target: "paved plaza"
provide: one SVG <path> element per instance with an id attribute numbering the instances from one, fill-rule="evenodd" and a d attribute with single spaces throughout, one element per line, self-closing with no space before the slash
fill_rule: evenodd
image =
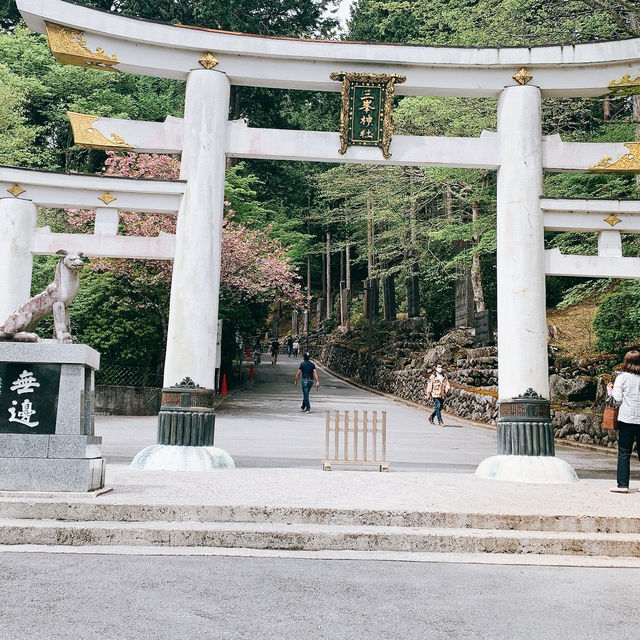
<path id="1" fill-rule="evenodd" d="M 320 469 L 325 447 L 325 410 L 387 410 L 388 432 L 388 456 L 391 472 L 422 472 L 472 474 L 483 459 L 496 453 L 496 430 L 486 426 L 446 415 L 446 428 L 438 428 L 427 423 L 428 410 L 412 407 L 388 397 L 360 389 L 320 369 L 321 386 L 311 392 L 312 413 L 304 414 L 300 411 L 301 395 L 300 387 L 292 384 L 299 361 L 281 354 L 275 367 L 264 363 L 255 368 L 255 379 L 249 385 L 221 398 L 217 411 L 215 445 L 230 453 L 239 469 L 256 468 L 295 468 Z M 112 470 L 114 465 L 129 464 L 138 451 L 155 442 L 157 417 L 113 417 L 97 416 L 96 421 L 96 434 L 103 437 L 103 454 Z M 571 464 L 581 478 L 614 479 L 617 458 L 611 455 L 559 445 L 556 454 Z"/>

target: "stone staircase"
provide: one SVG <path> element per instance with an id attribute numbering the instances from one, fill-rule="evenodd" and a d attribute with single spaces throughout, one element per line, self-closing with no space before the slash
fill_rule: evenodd
<path id="1" fill-rule="evenodd" d="M 181 504 L 125 504 L 67 500 L 41 500 L 13 498 L 0 501 L 0 545 L 113 546 L 175 548 L 212 548 L 302 551 L 417 552 L 449 554 L 532 554 L 544 556 L 569 556 L 627 558 L 640 558 L 640 517 L 507 515 L 498 513 L 468 513 L 437 511 L 399 511 L 368 509 L 340 509 Z"/>

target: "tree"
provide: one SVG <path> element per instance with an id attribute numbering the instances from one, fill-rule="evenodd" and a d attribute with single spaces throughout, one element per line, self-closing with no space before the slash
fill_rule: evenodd
<path id="1" fill-rule="evenodd" d="M 337 24 L 335 13 L 337 0 L 195 0 L 176 2 L 159 3 L 155 0 L 81 0 L 77 3 L 103 10 L 137 17 L 214 29 L 272 36 L 307 37 L 327 37 L 335 31 Z"/>
<path id="2" fill-rule="evenodd" d="M 624 352 L 625 347 L 636 346 L 640 340 L 640 281 L 628 281 L 619 284 L 615 291 L 604 298 L 597 311 L 593 324 L 594 331 L 597 337 L 597 345 L 598 349 L 609 352 Z"/>
<path id="3" fill-rule="evenodd" d="M 527 46 L 550 44 L 588 42 L 600 39 L 615 39 L 628 34 L 612 14 L 601 7 L 588 8 L 582 0 L 569 0 L 561 2 L 550 0 L 433 0 L 427 2 L 413 3 L 406 0 L 360 0 L 354 5 L 350 25 L 350 39 L 390 42 L 459 46 Z"/>
<path id="4" fill-rule="evenodd" d="M 225 202 L 225 218 L 223 222 L 220 315 L 228 320 L 225 332 L 234 335 L 236 329 L 250 334 L 255 328 L 254 324 L 264 322 L 268 305 L 278 299 L 295 306 L 302 302 L 298 278 L 284 248 L 271 235 L 271 227 L 253 228 L 248 218 L 245 225 L 235 219 L 230 200 Z M 122 298 L 122 304 L 116 303 L 114 308 L 128 316 L 128 308 L 156 319 L 151 325 L 161 332 L 151 343 L 154 356 L 145 360 L 161 363 L 162 347 L 166 344 L 172 262 L 165 260 L 136 260 L 97 258 L 91 261 L 90 270 L 105 276 L 105 283 L 96 283 L 95 277 L 87 276 L 87 281 L 94 295 L 89 300 L 102 301 L 109 294 L 113 300 Z M 107 153 L 106 174 L 139 178 L 176 179 L 179 175 L 179 160 L 162 154 Z M 126 212 L 120 214 L 120 231 L 121 235 L 157 236 L 159 232 L 175 233 L 176 215 Z M 241 175 L 241 166 L 227 174 L 226 192 L 232 196 L 245 217 L 252 216 L 251 192 L 245 186 L 256 179 Z M 103 322 L 96 324 L 87 314 L 79 319 L 78 335 L 101 350 L 103 337 L 109 345 L 120 338 L 99 334 L 109 326 Z M 91 232 L 96 211 L 68 209 L 68 223 L 78 232 Z M 247 326 L 246 308 L 262 313 Z M 257 219 L 262 214 L 260 204 L 253 206 Z M 117 283 L 117 296 L 109 283 Z M 120 313 L 119 322 L 125 320 Z"/>
<path id="5" fill-rule="evenodd" d="M 0 123 L 0 137 L 4 146 L 15 146 L 11 138 L 29 134 L 22 153 L 31 154 L 28 162 L 17 157 L 14 161 L 45 169 L 90 172 L 100 171 L 106 158 L 103 151 L 74 148 L 70 124 L 66 114 L 68 110 L 110 117 L 146 120 L 164 120 L 167 115 L 182 116 L 184 105 L 184 83 L 179 81 L 112 73 L 59 64 L 52 56 L 46 44 L 46 38 L 19 25 L 10 33 L 0 33 L 1 80 L 8 110 L 6 121 L 13 122 L 17 117 L 23 127 L 21 131 L 15 130 L 15 124 L 3 136 L 4 126 Z"/>
<path id="6" fill-rule="evenodd" d="M 49 149 L 39 149 L 37 143 L 43 133 L 43 127 L 29 123 L 26 116 L 28 109 L 28 98 L 29 92 L 25 82 L 17 76 L 11 73 L 6 65 L 0 64 L 0 164 L 16 165 L 30 167 L 36 166 L 41 163 L 49 164 L 52 159 Z"/>
<path id="7" fill-rule="evenodd" d="M 597 11 L 602 12 L 610 16 L 622 33 L 626 33 L 634 37 L 640 37 L 640 8 L 635 0 L 582 0 L 582 2 Z"/>

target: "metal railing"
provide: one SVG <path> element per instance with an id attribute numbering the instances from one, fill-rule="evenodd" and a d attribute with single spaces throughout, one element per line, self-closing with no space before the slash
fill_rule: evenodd
<path id="1" fill-rule="evenodd" d="M 114 364 L 105 364 L 95 374 L 95 384 L 101 386 L 120 386 L 143 387 L 162 387 L 163 375 L 156 372 L 152 372 L 140 367 L 133 367 Z"/>
<path id="2" fill-rule="evenodd" d="M 349 411 L 327 410 L 326 415 L 325 446 L 325 459 L 321 461 L 323 470 L 330 471 L 333 465 L 377 466 L 380 471 L 388 471 L 389 467 L 386 457 L 387 434 L 386 429 L 386 411 L 381 411 L 381 420 L 378 419 L 378 411 L 372 411 L 370 418 L 367 409 L 360 414 L 356 409 L 351 417 Z"/>

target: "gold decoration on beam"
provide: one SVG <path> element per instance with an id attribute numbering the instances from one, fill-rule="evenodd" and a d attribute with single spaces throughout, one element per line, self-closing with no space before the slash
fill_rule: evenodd
<path id="1" fill-rule="evenodd" d="M 631 79 L 631 74 L 627 74 L 617 81 L 612 79 L 608 86 L 610 90 L 610 94 L 615 97 L 632 95 L 640 93 L 640 74 L 635 78 Z"/>
<path id="2" fill-rule="evenodd" d="M 208 52 L 200 58 L 199 62 L 201 66 L 208 70 L 212 69 L 219 64 L 218 59 L 210 52 Z"/>
<path id="3" fill-rule="evenodd" d="M 533 79 L 532 75 L 527 69 L 523 67 L 516 73 L 511 77 L 515 80 L 521 85 L 525 85 Z"/>
<path id="4" fill-rule="evenodd" d="M 110 138 L 108 138 L 92 125 L 101 117 L 97 116 L 68 111 L 67 114 L 71 123 L 75 144 L 80 147 L 107 150 L 125 150 L 132 149 L 133 145 L 129 144 L 123 137 L 113 132 Z"/>
<path id="5" fill-rule="evenodd" d="M 624 143 L 624 145 L 629 151 L 613 162 L 609 155 L 603 158 L 595 165 L 589 168 L 590 171 L 604 173 L 640 173 L 640 143 Z"/>
<path id="6" fill-rule="evenodd" d="M 393 133 L 392 119 L 394 95 L 394 85 L 406 82 L 406 76 L 393 74 L 353 73 L 338 72 L 330 74 L 330 80 L 342 81 L 340 128 L 341 148 L 337 151 L 343 156 L 349 146 L 379 146 L 385 159 L 391 157 L 389 150 Z"/>
<path id="7" fill-rule="evenodd" d="M 621 222 L 622 220 L 615 215 L 616 214 L 611 214 L 611 215 L 603 220 L 606 222 L 612 227 Z"/>
<path id="8" fill-rule="evenodd" d="M 88 68 L 112 71 L 120 71 L 113 67 L 120 62 L 116 54 L 109 56 L 101 47 L 97 47 L 94 53 L 88 48 L 83 31 L 69 27 L 45 21 L 49 47 L 55 59 L 59 62 Z"/>
<path id="9" fill-rule="evenodd" d="M 7 189 L 8 192 L 12 194 L 16 198 L 23 193 L 25 193 L 25 189 L 21 188 L 18 184 L 14 184 L 13 186 Z"/>
<path id="10" fill-rule="evenodd" d="M 103 201 L 106 205 L 108 205 L 112 202 L 116 200 L 117 200 L 117 198 L 111 195 L 109 192 L 105 192 L 102 196 L 99 196 L 99 200 Z"/>

